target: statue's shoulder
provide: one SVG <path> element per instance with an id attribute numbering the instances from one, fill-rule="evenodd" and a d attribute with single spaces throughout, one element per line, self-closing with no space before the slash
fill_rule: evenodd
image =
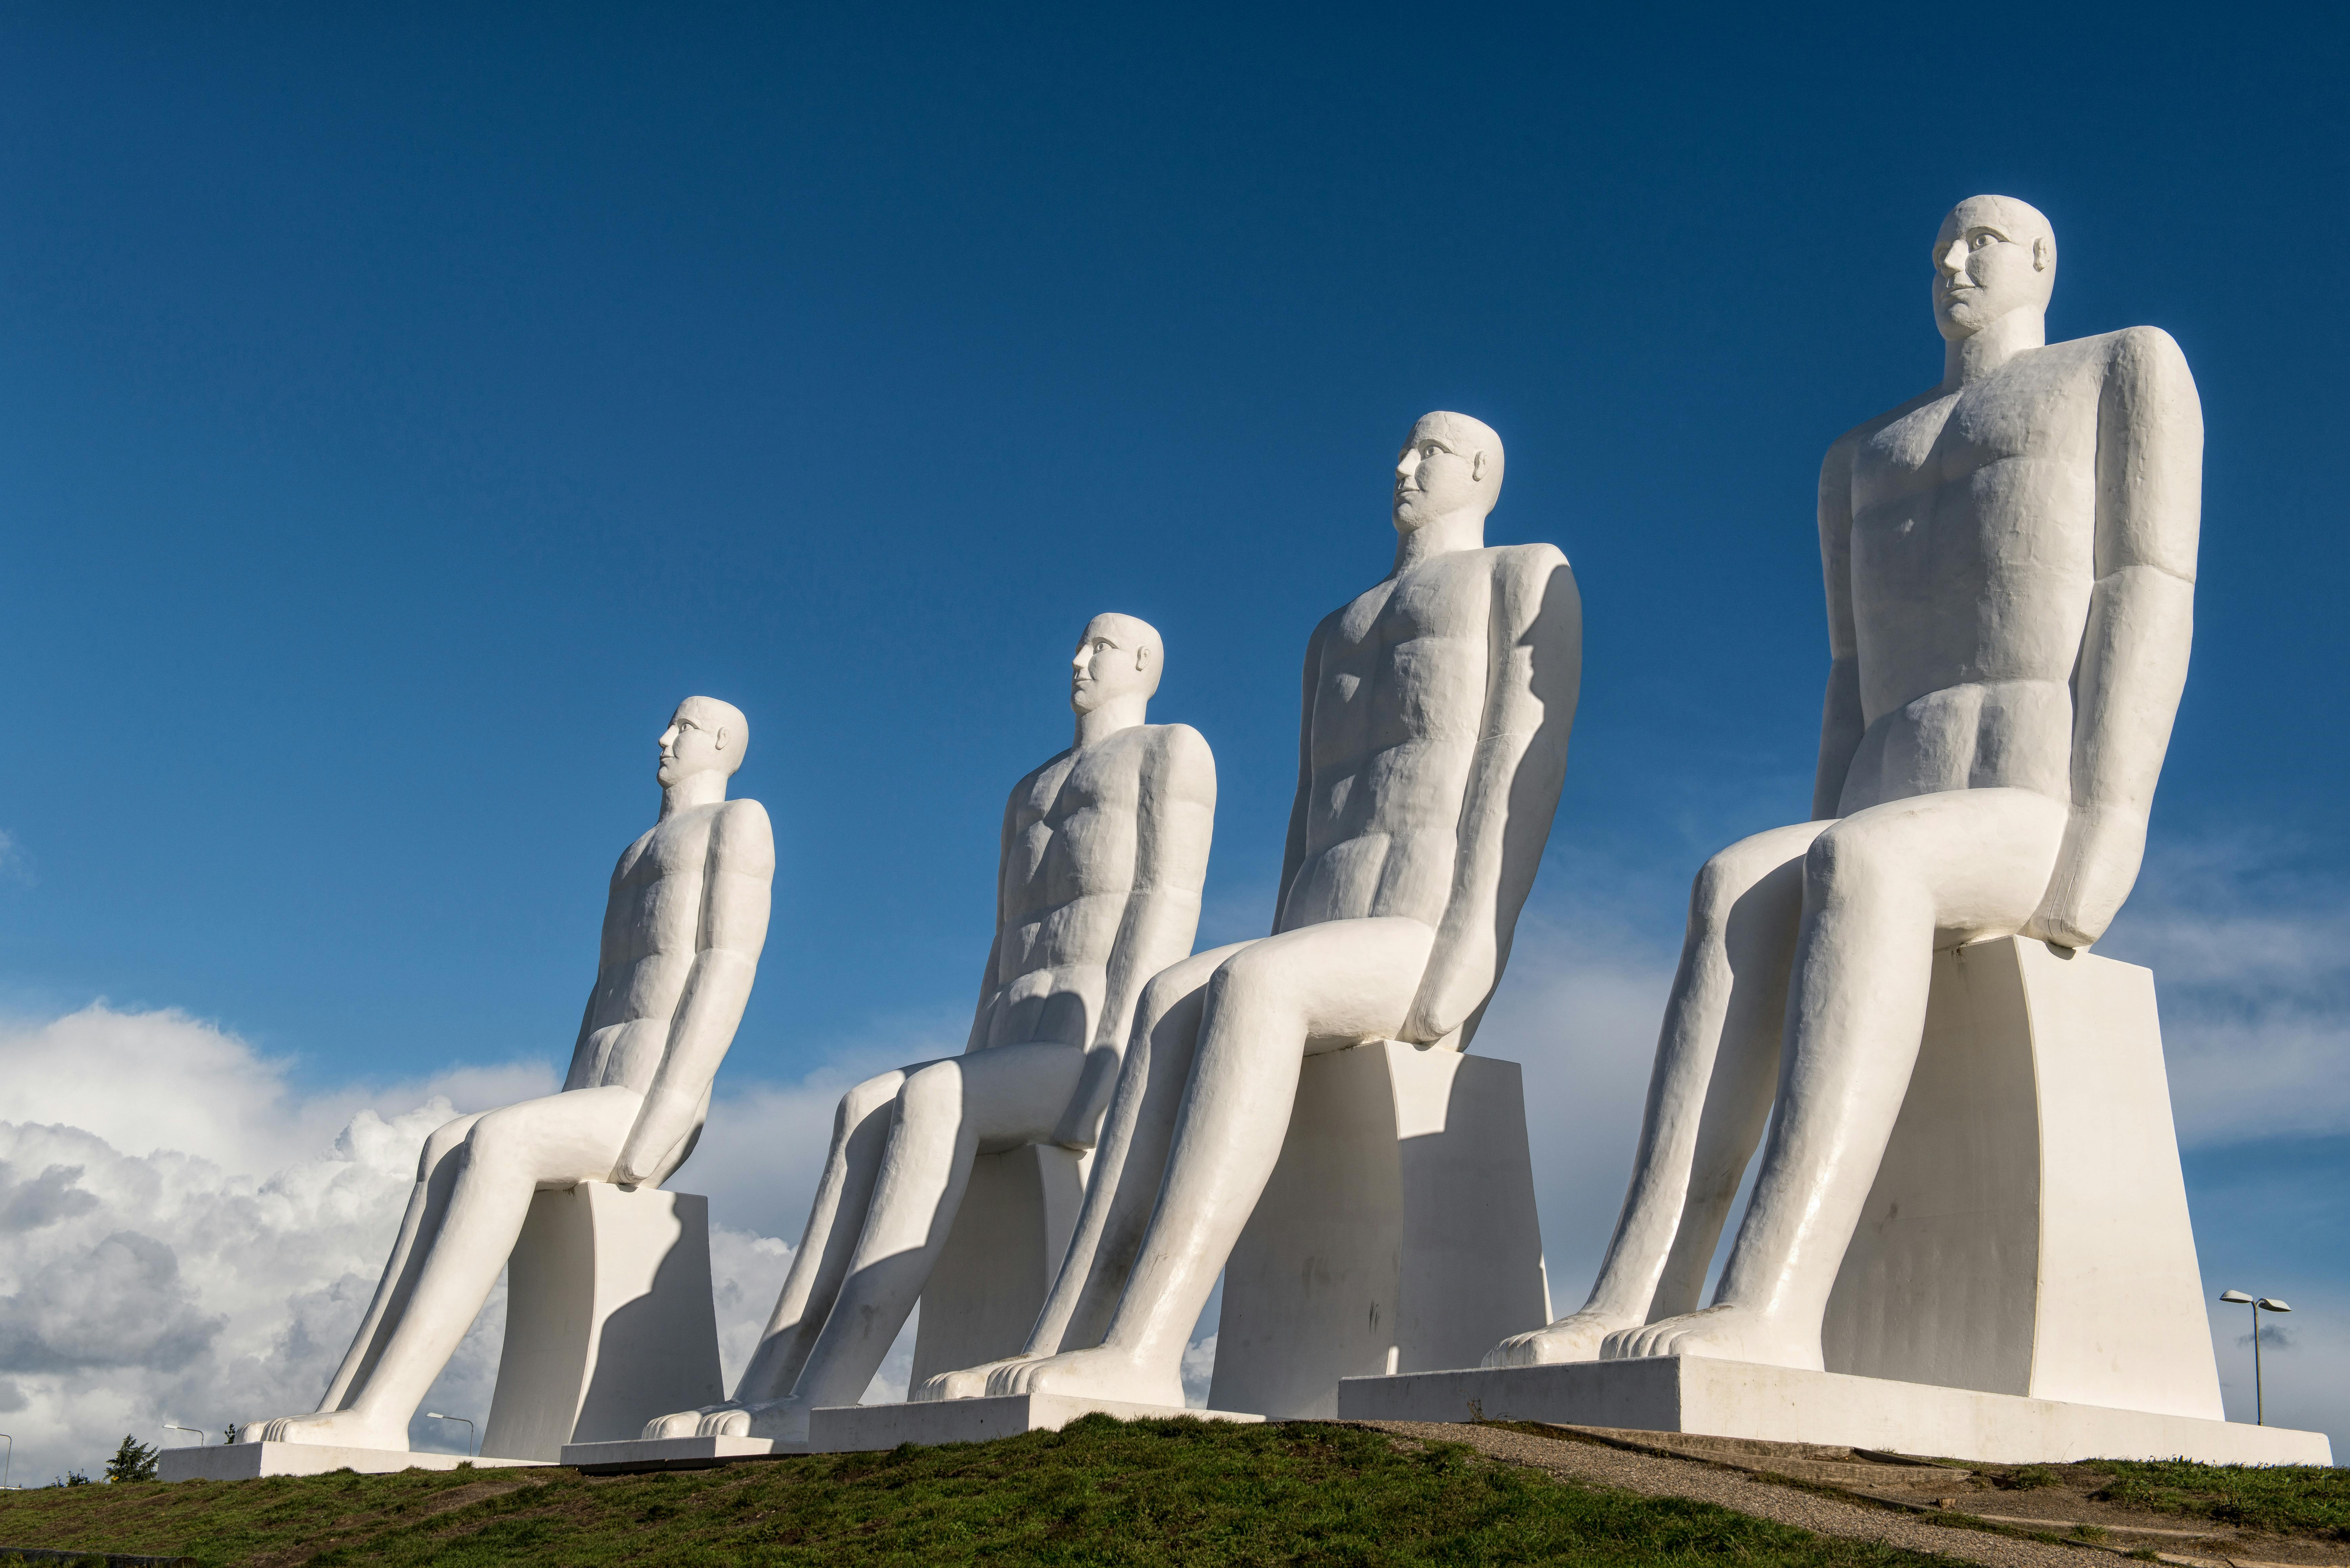
<path id="1" fill-rule="evenodd" d="M 1180 722 L 1140 726 L 1145 733 L 1145 743 L 1154 763 L 1171 774 L 1178 775 L 1203 771 L 1212 779 L 1214 765 L 1212 752 L 1205 739 L 1195 728 Z"/>
<path id="2" fill-rule="evenodd" d="M 2192 389 L 2192 379 L 2183 350 L 2167 331 L 2153 326 L 2137 326 L 2081 341 L 2085 345 L 2094 345 L 2109 375 L 2118 374 L 2141 382 L 2155 384 L 2172 383 Z"/>
<path id="3" fill-rule="evenodd" d="M 1846 431 L 1832 442 L 1824 460 L 1824 468 L 1848 462 L 1860 445 L 1890 425 L 1938 401 L 1956 395 L 1936 385 Z"/>
<path id="4" fill-rule="evenodd" d="M 1492 571 L 1522 579 L 1544 578 L 1562 568 L 1572 571 L 1570 562 L 1560 548 L 1547 541 L 1516 545 L 1487 547 L 1480 553 L 1490 559 Z"/>
<path id="5" fill-rule="evenodd" d="M 712 855 L 727 859 L 730 869 L 752 873 L 762 864 L 771 872 L 774 865 L 773 831 L 769 815 L 763 805 L 754 798 L 728 799 L 716 808 L 711 825 L 711 845 Z"/>

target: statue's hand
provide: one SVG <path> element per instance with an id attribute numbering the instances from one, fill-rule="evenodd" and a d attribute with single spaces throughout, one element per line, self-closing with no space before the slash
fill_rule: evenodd
<path id="1" fill-rule="evenodd" d="M 2023 935 L 2071 949 L 2085 949 L 2103 937 L 2134 885 L 2144 852 L 2145 819 L 2120 808 L 2086 807 L 2074 810 L 2051 881 L 2039 906 L 2023 928 Z"/>

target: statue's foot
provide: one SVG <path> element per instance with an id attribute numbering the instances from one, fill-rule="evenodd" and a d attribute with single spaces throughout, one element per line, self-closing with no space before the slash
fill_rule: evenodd
<path id="1" fill-rule="evenodd" d="M 1008 1369 L 1032 1364 L 1045 1358 L 1040 1355 L 1021 1355 L 988 1363 L 970 1368 L 932 1376 L 919 1386 L 910 1397 L 913 1402 L 931 1402 L 986 1397 L 991 1393 L 994 1377 Z"/>
<path id="2" fill-rule="evenodd" d="M 1580 1312 L 1537 1330 L 1511 1336 L 1485 1355 L 1481 1365 L 1488 1368 L 1538 1366 L 1600 1359 L 1602 1342 L 1618 1331 L 1633 1325 L 1621 1317 L 1590 1312 Z"/>
<path id="3" fill-rule="evenodd" d="M 1742 1304 L 1724 1303 L 1608 1334 L 1602 1345 L 1601 1358 L 1609 1360 L 1678 1355 L 1744 1362 L 1824 1371 L 1824 1361 L 1817 1325 L 1800 1330 Z"/>
<path id="4" fill-rule="evenodd" d="M 988 1390 L 991 1395 L 1045 1394 L 1182 1408 L 1186 1405 L 1179 1369 L 1147 1366 L 1127 1353 L 1105 1346 L 1002 1365 L 989 1378 Z"/>
<path id="5" fill-rule="evenodd" d="M 647 1423 L 640 1435 L 641 1439 L 656 1439 L 691 1437 L 701 1432 L 705 1419 L 713 1416 L 739 1410 L 743 1407 L 730 1401 L 659 1417 Z"/>
<path id="6" fill-rule="evenodd" d="M 278 1418 L 244 1424 L 240 1430 L 241 1440 L 348 1447 L 406 1452 L 410 1447 L 404 1424 L 397 1428 L 369 1421 L 354 1409 Z"/>
<path id="7" fill-rule="evenodd" d="M 702 1417 L 697 1429 L 701 1435 L 765 1438 L 790 1444 L 804 1444 L 807 1441 L 811 1407 L 807 1401 L 795 1396 L 780 1399 L 715 1407 Z"/>

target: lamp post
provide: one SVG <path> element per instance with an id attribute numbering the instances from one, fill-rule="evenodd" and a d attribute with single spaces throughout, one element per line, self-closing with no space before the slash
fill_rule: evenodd
<path id="1" fill-rule="evenodd" d="M 473 1455 L 474 1430 L 473 1423 L 468 1418 L 446 1415 L 439 1412 L 424 1412 L 426 1418 L 463 1422 L 468 1428 L 468 1457 L 478 1457 Z"/>
<path id="2" fill-rule="evenodd" d="M 14 1490 L 7 1486 L 8 1472 L 13 1463 L 13 1436 L 0 1433 L 0 1440 L 5 1440 L 6 1444 L 4 1457 L 0 1457 L 0 1490 Z"/>
<path id="3" fill-rule="evenodd" d="M 2222 1293 L 2219 1299 L 2224 1303 L 2251 1305 L 2252 1312 L 2252 1345 L 2255 1367 L 2256 1424 L 2264 1425 L 2264 1397 L 2262 1384 L 2260 1345 L 2260 1312 L 2288 1313 L 2293 1310 L 2289 1304 L 2274 1298 L 2262 1297 L 2256 1299 L 2242 1291 L 2232 1289 Z"/>
<path id="4" fill-rule="evenodd" d="M 196 1439 L 192 1446 L 203 1446 L 204 1434 L 201 1430 L 186 1427 L 174 1423 L 166 1422 L 161 1424 L 161 1429 L 187 1432 Z"/>

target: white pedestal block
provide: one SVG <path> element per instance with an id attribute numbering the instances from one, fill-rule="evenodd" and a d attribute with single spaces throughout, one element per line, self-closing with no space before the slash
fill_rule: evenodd
<path id="1" fill-rule="evenodd" d="M 1550 1319 L 1518 1064 L 1445 1049 L 1384 1042 L 1307 1058 L 1288 1133 L 1274 1173 L 1226 1265 L 1210 1406 L 1284 1418 L 1334 1416 L 1341 1377 L 1474 1364 L 1497 1341 Z"/>
<path id="2" fill-rule="evenodd" d="M 347 1469 L 364 1474 L 390 1473 L 410 1469 L 449 1470 L 468 1463 L 485 1468 L 526 1468 L 541 1461 L 486 1457 L 469 1459 L 463 1455 L 277 1442 L 252 1442 L 164 1449 L 158 1457 L 158 1478 L 164 1481 L 253 1479 L 260 1477 L 322 1474 Z"/>
<path id="3" fill-rule="evenodd" d="M 507 1334 L 482 1445 L 484 1455 L 557 1462 L 567 1443 L 634 1438 L 651 1417 L 723 1399 L 707 1237 L 707 1199 L 699 1196 L 584 1181 L 572 1189 L 537 1193 L 508 1267 Z"/>
<path id="4" fill-rule="evenodd" d="M 1514 1420 L 1870 1448 L 1919 1456 L 2006 1463 L 2181 1457 L 2208 1463 L 2330 1465 L 2330 1443 L 2324 1434 L 1835 1374 L 1690 1357 L 1655 1357 L 1525 1367 L 1440 1371 L 1388 1377 L 1350 1378 L 1341 1385 L 1337 1410 L 1342 1418 L 1437 1421 Z"/>
<path id="5" fill-rule="evenodd" d="M 723 1436 L 694 1436 L 667 1438 L 639 1438 L 567 1444 L 562 1449 L 561 1463 L 590 1471 L 709 1468 L 743 1459 L 807 1451 L 804 1445 L 780 1445 L 770 1439 Z"/>
<path id="6" fill-rule="evenodd" d="M 1053 1395 L 1020 1395 L 889 1405 L 823 1407 L 812 1412 L 809 1449 L 817 1452 L 887 1450 L 907 1441 L 925 1445 L 983 1441 L 1035 1430 L 1057 1430 L 1083 1416 L 1101 1412 L 1120 1420 L 1160 1419 L 1188 1416 L 1201 1419 L 1256 1423 L 1261 1416 L 1209 1409 L 1191 1409 Z"/>
<path id="7" fill-rule="evenodd" d="M 1089 1156 L 1057 1146 L 1031 1145 L 976 1158 L 963 1202 L 922 1293 L 910 1382 L 917 1386 L 930 1376 L 1015 1355 L 1023 1349 L 1060 1266 L 1080 1208 Z"/>
<path id="8" fill-rule="evenodd" d="M 1898 1121 L 1826 1311 L 1822 1346 L 1830 1372 L 2220 1420 L 2220 1394 L 2173 1127 L 2151 972 L 2088 953 L 2065 956 L 2038 941 L 2007 937 L 1937 955 L 1923 1046 Z"/>

